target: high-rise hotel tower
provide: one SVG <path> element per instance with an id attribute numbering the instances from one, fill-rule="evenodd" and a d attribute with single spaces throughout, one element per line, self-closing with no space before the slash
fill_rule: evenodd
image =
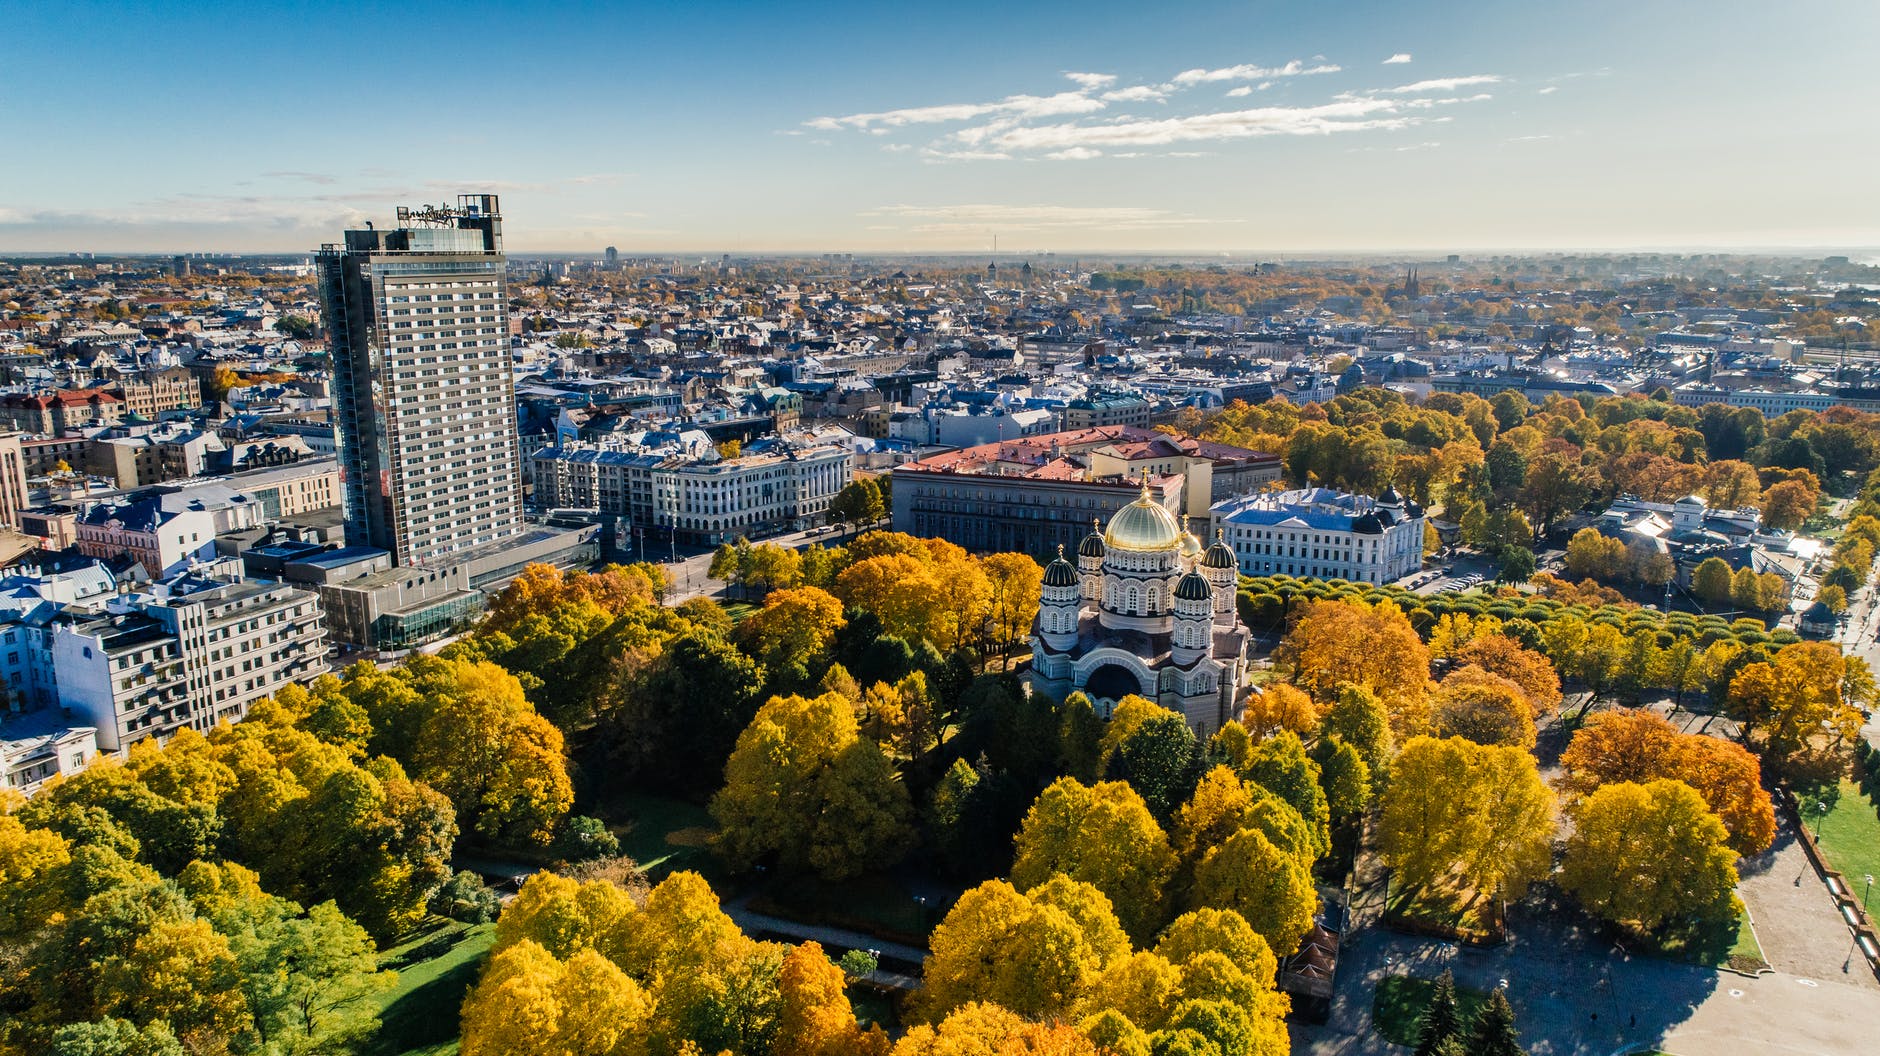
<path id="1" fill-rule="evenodd" d="M 347 544 L 387 550 L 399 567 L 447 564 L 463 552 L 511 538 L 523 530 L 516 410 L 507 318 L 501 219 L 496 195 L 459 195 L 455 206 L 399 208 L 394 229 L 346 230 L 344 244 L 327 244 L 318 255 L 318 273 L 330 340 Z"/>

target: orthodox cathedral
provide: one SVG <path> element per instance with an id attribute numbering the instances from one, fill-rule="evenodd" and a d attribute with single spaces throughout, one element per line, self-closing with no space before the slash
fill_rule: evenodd
<path id="1" fill-rule="evenodd" d="M 1239 566 L 1234 552 L 1219 540 L 1206 550 L 1150 493 L 1145 483 L 1141 496 L 1080 542 L 1075 566 L 1061 553 L 1044 571 L 1039 613 L 1032 638 L 1032 686 L 1057 699 L 1082 690 L 1106 719 L 1119 698 L 1137 693 L 1183 715 L 1199 736 L 1206 738 L 1240 713 L 1246 682 L 1249 633 L 1238 619 L 1235 602 Z"/>

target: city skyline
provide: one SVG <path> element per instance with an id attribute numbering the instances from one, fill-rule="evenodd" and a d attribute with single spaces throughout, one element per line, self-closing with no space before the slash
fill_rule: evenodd
<path id="1" fill-rule="evenodd" d="M 1625 5 L 1600 1 L 1542 13 L 1487 4 L 1353 4 L 1334 14 L 1289 4 L 1191 4 L 1178 18 L 1113 4 L 906 11 L 839 3 L 810 16 L 732 4 L 590 7 L 543 13 L 501 5 L 412 5 L 399 11 L 269 4 L 178 12 L 145 4 L 17 12 L 8 50 L 14 85 L 0 105 L 0 126 L 44 159 L 0 180 L 0 252 L 307 252 L 341 229 L 463 191 L 504 194 L 516 252 L 914 253 L 1059 252 L 1289 254 L 1473 250 L 1784 249 L 1856 252 L 1880 244 L 1880 218 L 1864 201 L 1862 177 L 1880 151 L 1859 133 L 1858 107 L 1880 84 L 1857 50 L 1880 11 L 1845 0 L 1813 2 L 1809 19 L 1747 3 Z M 414 152 L 399 100 L 460 79 L 473 62 L 493 93 L 460 125 L 439 124 Z"/>

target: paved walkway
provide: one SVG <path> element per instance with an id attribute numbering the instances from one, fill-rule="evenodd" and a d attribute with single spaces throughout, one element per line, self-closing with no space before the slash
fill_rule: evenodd
<path id="1" fill-rule="evenodd" d="M 1833 981 L 1880 994 L 1880 985 L 1853 946 L 1852 934 L 1839 913 L 1821 878 L 1809 862 L 1785 812 L 1778 812 L 1778 831 L 1772 849 L 1756 859 L 1741 863 L 1739 893 L 1749 908 L 1765 958 L 1779 972 L 1824 982 Z"/>
<path id="2" fill-rule="evenodd" d="M 1775 848 L 1743 869 L 1742 893 L 1758 925 L 1759 940 L 1776 970 L 1754 977 L 1628 954 L 1583 923 L 1586 919 L 1565 896 L 1545 887 L 1509 911 L 1510 940 L 1498 948 L 1478 949 L 1389 932 L 1374 923 L 1381 909 L 1382 880 L 1373 858 L 1365 858 L 1327 1025 L 1291 1024 L 1294 1053 L 1327 1056 L 1407 1056 L 1408 1050 L 1385 1041 L 1372 1030 L 1371 1009 L 1377 986 L 1390 974 L 1432 978 L 1449 968 L 1462 986 L 1484 991 L 1505 986 L 1531 1056 L 1606 1056 L 1659 1046 L 1680 1056 L 1779 1054 L 1838 1056 L 1880 1052 L 1880 988 L 1856 959 L 1845 974 L 1839 969 L 1848 952 L 1849 934 L 1791 832 L 1780 829 Z"/>
<path id="3" fill-rule="evenodd" d="M 1405 1056 L 1407 1050 L 1387 1043 L 1372 1030 L 1370 1007 L 1375 987 L 1389 973 L 1433 977 L 1446 968 L 1453 970 L 1459 984 L 1484 991 L 1505 983 L 1522 1028 L 1523 1042 L 1533 1056 L 1602 1056 L 1660 1045 L 1683 1056 L 1731 1056 L 1767 1053 L 1848 1056 L 1875 1051 L 1874 1024 L 1880 1023 L 1880 990 L 1846 983 L 1775 973 L 1752 978 L 1595 948 L 1593 937 L 1549 919 L 1544 906 L 1537 912 L 1516 914 L 1516 937 L 1507 946 L 1480 952 L 1373 929 L 1362 932 L 1345 953 L 1330 1023 L 1323 1027 L 1292 1025 L 1294 1052 L 1343 1056 Z"/>
<path id="4" fill-rule="evenodd" d="M 837 928 L 809 925 L 751 911 L 741 901 L 723 904 L 723 910 L 745 933 L 770 933 L 801 941 L 809 940 L 818 942 L 832 958 L 847 950 L 856 949 L 871 951 L 880 956 L 920 966 L 927 955 L 926 950 L 877 938 L 866 934 Z M 916 990 L 922 985 L 919 974 L 878 970 L 864 978 L 877 985 L 902 990 Z"/>

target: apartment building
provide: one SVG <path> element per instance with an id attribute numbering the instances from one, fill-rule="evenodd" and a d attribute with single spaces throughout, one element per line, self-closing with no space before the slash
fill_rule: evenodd
<path id="1" fill-rule="evenodd" d="M 57 674 L 51 653 L 52 627 L 67 606 L 78 604 L 102 604 L 116 593 L 117 583 L 109 569 L 101 562 L 87 562 L 60 569 L 27 568 L 0 579 L 0 686 L 4 686 L 6 709 L 14 712 L 54 708 L 59 705 Z"/>
<path id="2" fill-rule="evenodd" d="M 171 367 L 123 374 L 116 378 L 113 389 L 123 402 L 126 413 L 152 420 L 169 411 L 197 409 L 203 403 L 200 381 L 194 373 L 184 367 Z"/>
<path id="3" fill-rule="evenodd" d="M 0 420 L 10 428 L 23 432 L 57 436 L 82 428 L 117 424 L 126 414 L 125 402 L 117 394 L 101 389 L 64 389 L 26 394 L 12 394 L 0 398 Z"/>
<path id="4" fill-rule="evenodd" d="M 162 578 L 187 568 L 192 560 L 208 560 L 215 554 L 215 537 L 219 531 L 214 514 L 204 509 L 170 508 L 156 496 L 120 503 L 98 503 L 79 515 L 75 527 L 77 551 L 87 556 L 109 559 L 127 555 L 139 563 L 152 578 Z"/>
<path id="5" fill-rule="evenodd" d="M 55 776 L 74 774 L 84 769 L 98 754 L 95 728 L 71 726 L 64 712 L 51 711 L 11 717 L 0 723 L 0 788 L 29 796 Z"/>
<path id="6" fill-rule="evenodd" d="M 99 749 L 118 752 L 144 737 L 166 737 L 183 728 L 205 732 L 221 721 L 239 721 L 255 701 L 271 695 L 286 684 L 309 681 L 328 670 L 326 636 L 318 595 L 286 584 L 215 579 L 185 574 L 155 585 L 150 592 L 112 598 L 102 609 L 69 608 L 52 630 L 51 650 L 62 704 L 80 720 L 96 729 Z"/>
<path id="7" fill-rule="evenodd" d="M 21 512 L 26 508 L 27 477 L 20 433 L 0 433 L 0 525 L 17 528 Z"/>

